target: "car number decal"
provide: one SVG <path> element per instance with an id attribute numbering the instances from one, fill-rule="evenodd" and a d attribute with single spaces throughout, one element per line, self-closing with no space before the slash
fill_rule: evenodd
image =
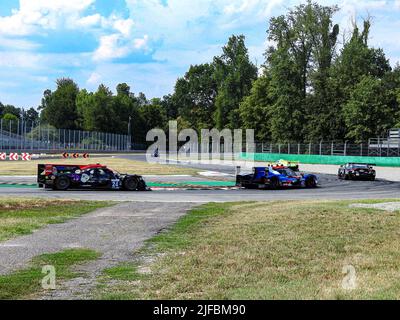
<path id="1" fill-rule="evenodd" d="M 89 175 L 85 174 L 84 173 L 81 177 L 81 182 L 83 183 L 87 183 L 88 182 L 90 178 Z"/>
<path id="2" fill-rule="evenodd" d="M 118 179 L 115 179 L 111 180 L 112 184 L 112 189 L 119 189 L 120 187 L 120 180 Z"/>

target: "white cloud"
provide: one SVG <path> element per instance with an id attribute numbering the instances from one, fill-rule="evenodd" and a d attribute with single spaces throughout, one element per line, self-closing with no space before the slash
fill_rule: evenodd
<path id="1" fill-rule="evenodd" d="M 123 35 L 126 37 L 130 36 L 133 28 L 134 26 L 134 21 L 131 19 L 117 19 L 113 24 L 114 29 L 118 31 Z"/>
<path id="2" fill-rule="evenodd" d="M 147 49 L 148 40 L 148 36 L 146 35 L 142 38 L 138 38 L 134 39 L 126 38 L 121 34 L 112 34 L 110 35 L 106 35 L 101 37 L 100 41 L 100 45 L 98 49 L 94 52 L 93 59 L 96 61 L 107 60 L 119 58 L 123 58 L 134 52 L 134 51 Z"/>
<path id="3" fill-rule="evenodd" d="M 27 40 L 16 38 L 16 39 L 0 36 L 0 47 L 4 47 L 10 50 L 14 50 L 27 51 L 35 49 L 39 47 L 39 45 L 33 42 Z"/>
<path id="4" fill-rule="evenodd" d="M 139 49 L 146 49 L 147 47 L 149 38 L 148 35 L 144 35 L 143 38 L 140 38 L 134 39 L 134 48 Z"/>
<path id="5" fill-rule="evenodd" d="M 20 5 L 18 10 L 13 10 L 12 15 L 4 17 L 0 17 L 0 33 L 6 35 L 27 35 L 39 32 L 43 29 L 54 29 L 59 25 L 67 21 L 78 21 L 80 13 L 94 3 L 95 0 L 71 0 L 67 1 L 61 0 L 54 0 L 50 1 L 44 0 L 20 0 Z"/>
<path id="6" fill-rule="evenodd" d="M 95 72 L 93 72 L 90 76 L 87 81 L 87 83 L 91 85 L 95 85 L 99 84 L 100 81 L 102 77 L 101 76 L 101 75 Z"/>
<path id="7" fill-rule="evenodd" d="M 118 34 L 111 34 L 113 35 L 108 35 L 100 37 L 100 44 L 99 48 L 95 51 L 94 56 L 94 60 L 98 61 L 100 60 L 104 60 L 116 58 L 120 58 L 126 55 L 128 51 L 127 50 L 127 49 L 120 46 L 119 43 L 121 40 L 121 36 Z"/>
<path id="8" fill-rule="evenodd" d="M 104 18 L 99 14 L 96 14 L 87 16 L 81 18 L 76 21 L 76 25 L 85 28 L 92 27 L 101 25 L 102 21 Z"/>

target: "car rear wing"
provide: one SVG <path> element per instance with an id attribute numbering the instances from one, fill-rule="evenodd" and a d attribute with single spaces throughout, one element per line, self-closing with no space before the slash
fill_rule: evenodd
<path id="1" fill-rule="evenodd" d="M 40 184 L 44 184 L 46 180 L 46 165 L 42 164 L 40 164 L 38 165 L 37 176 L 37 182 Z"/>

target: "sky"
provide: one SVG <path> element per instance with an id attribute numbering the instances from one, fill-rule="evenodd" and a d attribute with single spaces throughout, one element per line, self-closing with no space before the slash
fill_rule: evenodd
<path id="1" fill-rule="evenodd" d="M 4 104 L 10 104 L 26 108 L 39 106 L 44 89 L 55 89 L 55 79 L 62 77 L 72 77 L 80 87 L 95 91 L 101 82 L 114 91 L 118 83 L 127 82 L 134 93 L 144 92 L 148 98 L 159 97 L 172 92 L 177 78 L 184 75 L 190 65 L 212 61 L 213 56 L 220 54 L 223 46 L 231 34 L 244 34 L 252 61 L 258 65 L 264 62 L 263 54 L 268 45 L 266 32 L 270 17 L 286 13 L 289 8 L 304 2 L 299 0 L 85 0 L 0 0 L 0 101 Z M 371 16 L 373 23 L 370 44 L 375 47 L 382 47 L 393 65 L 400 61 L 400 0 L 324 0 L 317 3 L 328 5 L 337 4 L 342 9 L 335 17 L 335 22 L 340 23 L 342 36 L 348 35 L 355 17 L 359 19 Z"/>

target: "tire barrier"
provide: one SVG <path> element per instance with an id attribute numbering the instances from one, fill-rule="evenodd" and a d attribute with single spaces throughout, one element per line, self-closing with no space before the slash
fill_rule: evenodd
<path id="1" fill-rule="evenodd" d="M 24 153 L 20 154 L 16 153 L 11 153 L 8 155 L 5 153 L 0 153 L 0 161 L 6 161 L 7 159 L 10 161 L 20 161 L 18 160 L 27 161 L 31 161 L 32 159 L 32 155 L 28 153 Z"/>

